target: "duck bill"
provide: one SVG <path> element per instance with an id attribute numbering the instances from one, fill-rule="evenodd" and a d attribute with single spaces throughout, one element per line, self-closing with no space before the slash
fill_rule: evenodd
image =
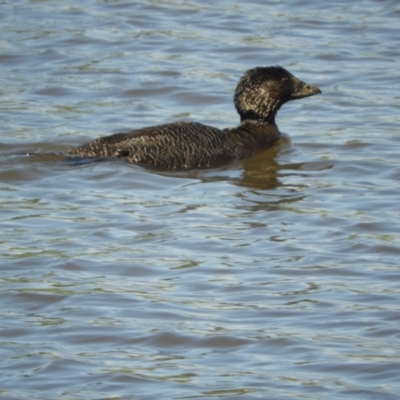
<path id="1" fill-rule="evenodd" d="M 314 86 L 312 86 L 303 82 L 300 82 L 300 86 L 299 84 L 296 89 L 293 93 L 292 92 L 291 99 L 299 99 L 316 95 L 322 93 L 320 89 Z"/>

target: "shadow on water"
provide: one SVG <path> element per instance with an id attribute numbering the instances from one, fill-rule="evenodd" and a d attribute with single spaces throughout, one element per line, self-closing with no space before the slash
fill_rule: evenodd
<path id="1" fill-rule="evenodd" d="M 243 166 L 243 173 L 241 179 L 236 183 L 239 185 L 257 189 L 273 189 L 279 186 L 278 174 L 280 166 L 276 159 L 282 150 L 282 146 L 273 146 L 273 147 L 249 159 L 247 159 L 242 162 Z"/>
<path id="2" fill-rule="evenodd" d="M 157 171 L 157 173 L 168 176 L 198 179 L 204 182 L 227 181 L 239 186 L 246 187 L 250 189 L 271 190 L 285 186 L 282 180 L 286 177 L 292 175 L 300 176 L 300 174 L 306 177 L 313 171 L 318 171 L 332 168 L 332 163 L 316 161 L 295 163 L 282 163 L 281 159 L 283 155 L 291 153 L 292 149 L 290 140 L 288 136 L 284 135 L 280 141 L 270 148 L 248 159 L 243 160 L 218 168 L 207 170 L 197 170 L 182 172 L 173 172 Z"/>

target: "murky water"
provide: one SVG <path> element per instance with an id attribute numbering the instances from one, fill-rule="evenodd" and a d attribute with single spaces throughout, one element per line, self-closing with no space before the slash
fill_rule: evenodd
<path id="1" fill-rule="evenodd" d="M 400 170 L 400 51 L 398 30 L 400 7 L 397 1 L 338 1 L 331 5 L 317 0 L 200 2 L 195 0 L 135 1 L 19 1 L 0 1 L 0 115 L 2 120 L 0 147 L 0 289 L 0 399 L 398 399 L 400 391 L 400 217 L 399 194 Z M 223 128 L 239 123 L 231 98 L 240 75 L 251 67 L 278 64 L 322 90 L 323 95 L 285 105 L 278 115 L 278 125 L 289 137 L 259 157 L 220 169 L 182 173 L 158 173 L 116 161 L 79 164 L 68 162 L 62 154 L 70 147 L 105 134 L 182 119 L 193 120 Z"/>

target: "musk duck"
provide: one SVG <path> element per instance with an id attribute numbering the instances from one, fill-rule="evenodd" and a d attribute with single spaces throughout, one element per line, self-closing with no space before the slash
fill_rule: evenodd
<path id="1" fill-rule="evenodd" d="M 171 170 L 180 170 L 218 167 L 232 161 L 248 158 L 260 152 L 274 144 L 281 136 L 275 121 L 277 112 L 283 104 L 289 101 L 316 95 L 322 93 L 319 89 L 300 80 L 279 65 L 269 67 L 258 67 L 247 71 L 239 81 L 234 94 L 234 103 L 240 118 L 240 124 L 232 128 L 221 129 L 195 122 L 176 122 L 138 129 L 127 133 L 119 133 L 99 138 L 69 151 L 70 155 L 78 157 L 103 158 L 107 157 L 120 158 L 132 163 L 153 168 Z"/>

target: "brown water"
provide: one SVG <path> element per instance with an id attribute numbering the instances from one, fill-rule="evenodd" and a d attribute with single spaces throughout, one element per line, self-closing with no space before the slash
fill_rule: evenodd
<path id="1" fill-rule="evenodd" d="M 334 2 L 334 6 L 316 0 L 292 1 L 204 2 L 192 0 L 140 1 L 20 1 L 0 1 L 0 115 L 2 120 L 0 147 L 0 290 L 0 399 L 398 399 L 400 395 L 400 217 L 399 194 L 400 170 L 400 87 L 399 4 L 395 1 Z M 322 90 L 323 95 L 285 105 L 278 115 L 278 125 L 289 137 L 259 157 L 220 169 L 182 173 L 158 173 L 116 161 L 76 164 L 62 156 L 68 148 L 105 134 L 182 119 L 193 120 L 220 127 L 233 126 L 239 121 L 232 104 L 232 93 L 242 72 L 256 66 L 278 64 Z"/>

